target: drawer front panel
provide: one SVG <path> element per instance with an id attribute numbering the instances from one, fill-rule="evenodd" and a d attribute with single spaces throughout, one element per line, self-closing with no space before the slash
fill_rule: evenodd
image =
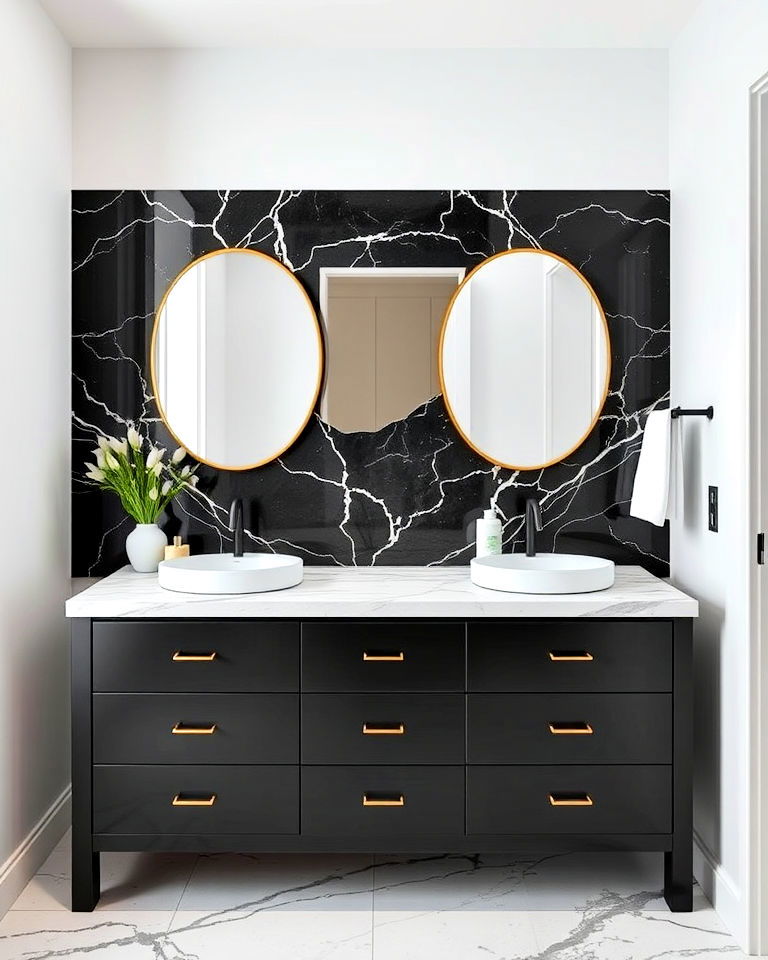
<path id="1" fill-rule="evenodd" d="M 299 769 L 294 766 L 265 766 L 246 768 L 238 766 L 94 766 L 94 832 L 110 834 L 175 834 L 179 835 L 248 833 L 255 834 L 297 834 L 299 829 Z"/>
<path id="2" fill-rule="evenodd" d="M 509 621 L 505 623 L 468 623 L 468 687 L 470 691 L 505 692 L 664 692 L 672 689 L 672 624 L 665 621 Z"/>
<path id="3" fill-rule="evenodd" d="M 93 698 L 93 740 L 94 762 L 102 764 L 257 764 L 297 764 L 299 759 L 299 694 L 95 694 Z"/>
<path id="4" fill-rule="evenodd" d="M 585 834 L 608 833 L 631 834 L 663 834 L 671 832 L 671 767 L 665 766 L 475 766 L 467 768 L 467 834 Z"/>
<path id="5" fill-rule="evenodd" d="M 670 694 L 470 694 L 468 698 L 467 743 L 468 762 L 479 764 L 584 764 L 595 763 L 618 764 L 666 764 L 672 761 L 672 698 Z"/>
<path id="6" fill-rule="evenodd" d="M 346 694 L 335 696 L 327 694 L 305 694 L 302 698 L 302 762 L 314 764 L 464 764 L 465 698 L 463 694 Z"/>
<path id="7" fill-rule="evenodd" d="M 464 829 L 464 768 L 447 766 L 417 767 L 401 766 L 377 767 L 307 766 L 302 768 L 302 834 L 309 836 L 342 836 L 378 838 L 451 834 L 462 836 Z"/>
<path id="8" fill-rule="evenodd" d="M 126 621 L 122 622 L 93 622 L 93 689 L 100 692 L 270 692 L 299 691 L 299 623 L 260 621 Z"/>
<path id="9" fill-rule="evenodd" d="M 302 624 L 302 690 L 312 692 L 396 692 L 463 691 L 465 686 L 465 627 L 463 623 L 393 622 L 387 623 L 325 622 Z"/>

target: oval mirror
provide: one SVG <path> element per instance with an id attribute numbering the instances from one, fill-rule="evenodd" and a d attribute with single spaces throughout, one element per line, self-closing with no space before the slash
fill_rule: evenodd
<path id="1" fill-rule="evenodd" d="M 306 292 L 292 272 L 271 257 L 252 250 L 226 249 L 207 254 L 189 264 L 172 282 L 157 311 L 151 345 L 151 378 L 161 417 L 176 440 L 196 459 L 221 469 L 243 470 L 262 465 L 278 457 L 297 439 L 309 419 L 317 401 L 322 378 L 323 352 L 319 322 Z"/>
<path id="2" fill-rule="evenodd" d="M 481 456 L 496 465 L 523 470 L 538 469 L 562 460 L 584 442 L 594 426 L 606 401 L 610 371 L 610 345 L 605 315 L 592 287 L 578 270 L 558 255 L 539 250 L 517 249 L 494 255 L 474 269 L 458 288 L 446 310 L 439 346 L 439 375 L 448 414 L 465 441 Z"/>

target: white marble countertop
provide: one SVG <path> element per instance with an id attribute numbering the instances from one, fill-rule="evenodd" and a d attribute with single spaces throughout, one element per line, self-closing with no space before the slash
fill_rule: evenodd
<path id="1" fill-rule="evenodd" d="M 250 617 L 257 618 L 364 618 L 371 617 L 454 618 L 621 617 L 697 617 L 699 602 L 637 566 L 617 567 L 615 583 L 610 589 L 592 593 L 565 595 L 535 595 L 498 592 L 476 586 L 469 581 L 469 567 L 341 567 L 307 566 L 304 571 L 304 582 L 297 587 L 277 592 L 242 595 L 199 595 L 168 592 L 159 586 L 156 574 L 137 574 L 127 566 L 100 581 L 66 602 L 67 617 L 116 618 Z"/>

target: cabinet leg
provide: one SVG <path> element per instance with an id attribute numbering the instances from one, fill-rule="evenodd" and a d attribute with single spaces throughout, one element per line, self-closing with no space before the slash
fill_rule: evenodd
<path id="1" fill-rule="evenodd" d="M 665 852 L 664 873 L 664 898 L 672 912 L 692 912 L 692 890 L 693 886 L 692 865 L 692 844 L 677 845 L 672 851 Z"/>
<path id="2" fill-rule="evenodd" d="M 664 885 L 664 897 L 672 912 L 690 912 L 692 908 L 693 873 L 692 868 L 693 842 L 692 817 L 692 764 L 693 748 L 692 711 L 692 621 L 677 619 L 674 624 L 673 669 L 673 739 L 674 749 L 672 769 L 672 824 L 672 850 L 665 852 Z"/>
<path id="3" fill-rule="evenodd" d="M 73 841 L 71 891 L 73 912 L 92 912 L 100 896 L 100 854 L 89 849 L 78 851 Z"/>

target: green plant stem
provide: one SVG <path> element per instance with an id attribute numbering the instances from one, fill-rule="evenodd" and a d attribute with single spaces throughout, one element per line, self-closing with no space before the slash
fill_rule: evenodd
<path id="1" fill-rule="evenodd" d="M 99 488 L 113 492 L 119 497 L 126 512 L 139 524 L 154 524 L 171 502 L 183 489 L 190 489 L 189 480 L 194 473 L 195 467 L 183 479 L 175 464 L 164 464 L 158 477 L 154 468 L 148 468 L 142 445 L 138 450 L 129 446 L 125 454 L 110 449 L 107 455 L 114 461 L 115 466 L 103 465 L 104 480 L 98 482 Z M 168 481 L 172 482 L 167 494 L 161 494 L 161 488 Z M 157 498 L 152 500 L 151 491 L 157 491 Z"/>

